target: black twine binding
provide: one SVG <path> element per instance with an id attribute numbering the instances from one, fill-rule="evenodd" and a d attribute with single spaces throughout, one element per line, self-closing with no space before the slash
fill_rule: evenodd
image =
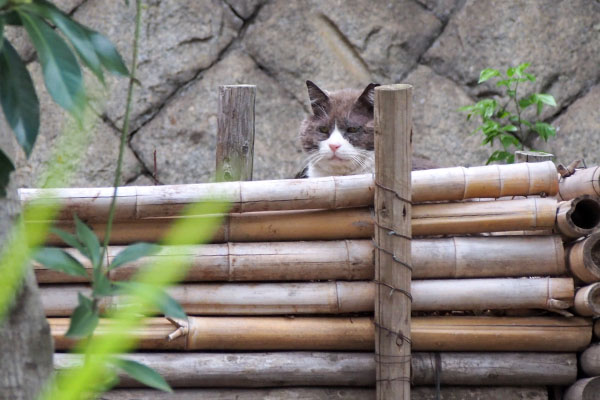
<path id="1" fill-rule="evenodd" d="M 395 331 L 381 325 L 375 322 L 374 323 L 375 327 L 382 330 L 387 332 L 389 336 L 389 334 L 391 334 L 396 336 L 396 344 L 401 347 L 402 343 L 402 342 L 406 342 L 408 344 L 412 346 L 412 341 L 409 337 L 404 335 L 401 331 Z M 381 356 L 385 357 L 387 357 L 380 354 L 378 355 Z M 398 356 L 401 357 L 406 357 L 404 356 Z M 391 356 L 386 356 L 389 357 L 391 357 Z"/>
<path id="2" fill-rule="evenodd" d="M 376 180 L 374 180 L 375 185 L 382 189 L 392 193 L 396 196 L 395 197 L 402 201 L 412 205 L 412 204 L 411 200 L 409 200 L 399 195 L 395 190 L 384 185 L 380 183 Z"/>

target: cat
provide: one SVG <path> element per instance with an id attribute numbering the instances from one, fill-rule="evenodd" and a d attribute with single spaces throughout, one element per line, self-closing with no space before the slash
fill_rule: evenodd
<path id="1" fill-rule="evenodd" d="M 313 81 L 306 80 L 312 113 L 302 121 L 300 128 L 300 137 L 303 149 L 308 155 L 305 169 L 298 174 L 296 178 L 373 173 L 375 169 L 374 142 L 374 91 L 378 84 L 370 83 L 364 90 L 346 89 L 330 92 L 320 89 Z M 436 168 L 433 162 L 416 157 L 413 161 L 413 170 Z"/>

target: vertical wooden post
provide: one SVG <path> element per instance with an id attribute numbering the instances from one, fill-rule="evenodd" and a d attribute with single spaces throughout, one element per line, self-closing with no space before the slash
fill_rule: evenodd
<path id="1" fill-rule="evenodd" d="M 254 118 L 256 85 L 226 85 L 219 88 L 218 123 L 216 158 L 217 181 L 229 181 L 252 180 L 255 124 Z"/>
<path id="2" fill-rule="evenodd" d="M 411 342 L 410 337 L 411 305 L 410 285 L 411 281 L 411 175 L 412 86 L 401 84 L 376 87 L 375 92 L 375 158 L 376 162 L 375 183 L 375 242 L 377 247 L 375 253 L 375 278 L 376 286 L 375 309 L 375 343 L 377 390 L 377 399 L 410 399 Z"/>

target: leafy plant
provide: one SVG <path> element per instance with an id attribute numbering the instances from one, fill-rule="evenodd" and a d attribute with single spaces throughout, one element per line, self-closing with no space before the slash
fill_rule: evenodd
<path id="1" fill-rule="evenodd" d="M 89 68 L 100 81 L 104 83 L 104 70 L 117 75 L 128 76 L 128 70 L 114 45 L 103 35 L 73 20 L 50 2 L 43 0 L 0 0 L 0 103 L 6 119 L 25 155 L 29 158 L 39 132 L 40 118 L 40 110 L 39 101 L 30 75 L 25 64 L 11 43 L 3 35 L 5 26 L 12 25 L 24 27 L 37 52 L 47 90 L 55 102 L 69 112 L 77 120 L 81 120 L 86 104 L 86 96 L 80 63 Z M 0 149 L 0 197 L 4 197 L 9 174 L 15 168 L 9 157 Z"/>
<path id="2" fill-rule="evenodd" d="M 540 120 L 529 120 L 524 117 L 524 111 L 532 106 L 536 106 L 536 117 L 539 118 L 545 105 L 556 107 L 556 102 L 553 96 L 549 94 L 537 93 L 519 96 L 520 84 L 528 82 L 535 82 L 536 76 L 525 71 L 531 63 L 523 63 L 516 67 L 508 68 L 505 75 L 495 69 L 488 68 L 481 71 L 478 84 L 497 78 L 496 86 L 505 90 L 506 101 L 502 105 L 494 98 L 485 98 L 474 104 L 461 107 L 459 111 L 468 113 L 467 120 L 471 119 L 474 115 L 479 116 L 480 124 L 471 134 L 481 131 L 484 136 L 482 144 L 493 146 L 497 139 L 504 149 L 494 151 L 485 164 L 496 161 L 514 162 L 514 155 L 512 149 L 532 149 L 533 140 L 538 136 L 545 141 L 556 134 L 555 128 L 551 125 Z"/>

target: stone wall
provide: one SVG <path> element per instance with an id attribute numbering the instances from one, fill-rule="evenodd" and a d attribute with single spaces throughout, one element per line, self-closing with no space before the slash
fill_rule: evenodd
<path id="1" fill-rule="evenodd" d="M 532 63 L 531 71 L 538 76 L 534 89 L 553 94 L 559 106 L 545 111 L 542 118 L 558 127 L 557 139 L 536 146 L 554 153 L 562 163 L 583 156 L 589 166 L 600 161 L 598 126 L 600 122 L 600 2 L 593 0 L 487 0 L 298 0 L 146 0 L 143 18 L 138 77 L 142 86 L 137 88 L 123 176 L 127 184 L 150 184 L 156 151 L 158 182 L 165 184 L 209 181 L 215 168 L 217 85 L 244 83 L 257 85 L 256 114 L 255 179 L 291 178 L 302 166 L 303 158 L 298 141 L 298 125 L 309 109 L 304 80 L 311 79 L 323 88 L 364 87 L 368 82 L 390 83 L 405 82 L 414 85 L 414 153 L 445 166 L 482 164 L 491 150 L 480 146 L 481 137 L 468 135 L 475 128 L 456 109 L 488 95 L 496 88 L 476 85 L 480 69 L 488 67 L 502 68 L 528 61 Z M 110 185 L 117 154 L 117 134 L 122 123 L 127 80 L 110 78 L 104 110 L 84 162 L 72 185 L 77 186 Z M 63 0 L 56 2 L 78 20 L 110 36 L 129 64 L 133 31 L 134 8 L 116 0 Z M 24 186 L 35 185 L 35 176 L 44 170 L 52 144 L 64 125 L 64 113 L 48 99 L 31 45 L 14 29 L 7 29 L 9 37 L 16 40 L 20 52 L 28 61 L 43 103 L 41 135 L 30 161 L 19 160 L 19 175 Z"/>

